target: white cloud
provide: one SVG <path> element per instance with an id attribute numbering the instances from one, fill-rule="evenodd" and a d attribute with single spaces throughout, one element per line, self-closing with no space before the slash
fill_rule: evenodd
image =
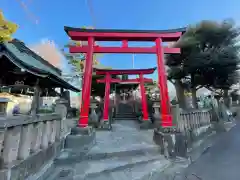
<path id="1" fill-rule="evenodd" d="M 31 49 L 44 59 L 56 67 L 62 69 L 63 56 L 55 42 L 52 40 L 47 39 L 49 38 L 42 38 L 40 41 L 29 46 L 30 48 Z"/>

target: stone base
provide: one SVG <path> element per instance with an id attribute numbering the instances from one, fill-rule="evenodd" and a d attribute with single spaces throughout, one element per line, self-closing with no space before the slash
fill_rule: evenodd
<path id="1" fill-rule="evenodd" d="M 104 130 L 111 130 L 112 128 L 111 124 L 109 120 L 101 120 L 100 122 L 99 129 Z"/>
<path id="2" fill-rule="evenodd" d="M 71 129 L 71 133 L 66 137 L 65 144 L 65 148 L 72 151 L 77 152 L 82 150 L 83 148 L 86 149 L 96 141 L 96 134 L 95 130 L 91 127 L 87 127 L 83 128 L 79 127 L 75 127 Z"/>
<path id="3" fill-rule="evenodd" d="M 153 126 L 152 122 L 148 119 L 149 120 L 142 120 L 140 124 L 140 129 L 148 129 L 152 127 Z"/>
<path id="4" fill-rule="evenodd" d="M 71 135 L 91 135 L 95 133 L 95 130 L 90 126 L 86 126 L 88 127 L 73 127 L 71 130 L 70 136 Z"/>
<path id="5" fill-rule="evenodd" d="M 153 140 L 156 144 L 160 146 L 161 150 L 161 153 L 167 158 L 173 158 L 177 156 L 183 157 L 187 157 L 187 145 L 185 136 L 183 134 L 172 131 L 173 132 L 168 131 L 167 133 L 164 129 L 155 129 L 154 131 Z"/>
<path id="6" fill-rule="evenodd" d="M 154 119 L 153 124 L 156 129 L 157 127 L 157 129 L 161 127 L 161 125 L 162 125 L 160 120 L 158 119 Z"/>
<path id="7" fill-rule="evenodd" d="M 99 121 L 89 121 L 88 124 L 90 126 L 95 127 L 93 128 L 98 128 L 99 124 Z"/>
<path id="8" fill-rule="evenodd" d="M 100 121 L 100 114 L 91 114 L 89 117 L 88 125 L 89 125 L 95 128 L 98 128 Z"/>

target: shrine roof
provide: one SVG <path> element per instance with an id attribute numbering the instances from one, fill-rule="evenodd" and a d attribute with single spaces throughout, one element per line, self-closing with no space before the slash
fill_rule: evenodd
<path id="1" fill-rule="evenodd" d="M 25 70 L 33 75 L 45 78 L 49 78 L 49 81 L 53 81 L 60 85 L 59 86 L 76 92 L 81 91 L 64 80 L 61 76 L 61 70 L 55 67 L 44 59 L 31 50 L 22 42 L 16 39 L 13 40 L 13 41 L 5 43 L 0 44 L 2 47 L 2 49 L 0 45 L 0 53 L 8 58 L 14 64 L 20 68 Z"/>
<path id="2" fill-rule="evenodd" d="M 115 41 L 122 40 L 122 37 L 126 36 L 127 34 L 131 34 L 131 36 L 129 36 L 127 40 L 142 41 L 151 41 L 153 40 L 160 35 L 174 33 L 179 33 L 181 34 L 177 37 L 172 38 L 174 37 L 169 38 L 165 37 L 165 41 L 171 41 L 178 40 L 180 37 L 182 33 L 186 32 L 186 27 L 182 28 L 173 29 L 161 30 L 143 30 L 117 29 L 94 29 L 78 28 L 66 26 L 63 27 L 65 31 L 72 39 L 76 39 L 76 37 L 74 38 L 72 37 L 71 32 L 86 33 L 88 33 L 95 34 L 95 39 L 100 41 L 102 40 Z M 78 40 L 86 40 L 87 36 L 85 36 L 82 34 L 78 34 Z M 145 36 L 143 35 L 148 35 L 149 36 Z M 107 35 L 109 32 L 109 36 Z M 122 34 L 122 36 L 119 35 Z"/>
<path id="3" fill-rule="evenodd" d="M 142 73 L 145 74 L 150 74 L 154 73 L 154 72 L 156 69 L 156 67 L 152 68 L 144 69 L 96 69 L 95 67 L 94 71 L 95 70 L 97 75 L 106 75 L 104 74 L 109 73 L 113 75 L 124 75 L 122 74 L 129 75 L 134 75 Z"/>

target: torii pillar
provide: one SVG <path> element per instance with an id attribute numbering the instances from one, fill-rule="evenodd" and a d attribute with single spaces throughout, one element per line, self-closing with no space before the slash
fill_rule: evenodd
<path id="1" fill-rule="evenodd" d="M 142 101 L 141 105 L 142 103 L 142 105 L 143 121 L 147 121 L 149 120 L 149 116 L 147 104 L 146 93 L 144 85 L 144 78 L 142 72 L 140 75 L 140 83 L 139 81 L 140 85 L 140 89 Z"/>
<path id="2" fill-rule="evenodd" d="M 110 90 L 111 76 L 109 73 L 107 73 L 105 79 L 106 77 L 105 85 L 105 89 L 104 104 L 104 108 L 103 117 L 103 121 L 109 121 L 109 108 L 110 96 L 109 98 L 110 94 Z"/>

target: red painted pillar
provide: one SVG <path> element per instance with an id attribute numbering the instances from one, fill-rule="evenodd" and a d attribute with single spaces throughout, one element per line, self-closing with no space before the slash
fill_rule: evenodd
<path id="1" fill-rule="evenodd" d="M 167 85 L 167 81 L 165 68 L 164 57 L 163 59 L 164 54 L 162 46 L 161 47 L 162 42 L 161 38 L 157 38 L 155 42 L 156 44 L 156 48 L 158 72 L 158 79 L 160 92 L 161 98 L 161 104 L 162 122 L 162 127 L 172 127 L 172 117 L 170 114 L 170 103 L 169 98 Z"/>
<path id="2" fill-rule="evenodd" d="M 109 114 L 109 105 L 110 97 L 109 99 L 110 91 L 110 87 L 111 75 L 108 73 L 107 72 L 105 79 L 106 79 L 105 86 L 105 91 L 104 102 L 104 106 L 103 119 L 104 121 L 108 121 L 109 119 L 108 112 Z"/>
<path id="3" fill-rule="evenodd" d="M 90 104 L 91 89 L 92 79 L 92 72 L 93 58 L 94 38 L 92 37 L 88 37 L 88 51 L 86 55 L 85 69 L 84 73 L 82 91 L 82 105 L 80 111 L 80 118 L 78 124 L 78 126 L 83 127 L 87 127 L 88 125 L 89 108 Z"/>
<path id="4" fill-rule="evenodd" d="M 147 105 L 146 94 L 145 94 L 144 79 L 143 74 L 140 74 L 140 89 L 142 100 L 142 108 L 143 116 L 143 120 L 149 120 L 148 110 Z"/>

